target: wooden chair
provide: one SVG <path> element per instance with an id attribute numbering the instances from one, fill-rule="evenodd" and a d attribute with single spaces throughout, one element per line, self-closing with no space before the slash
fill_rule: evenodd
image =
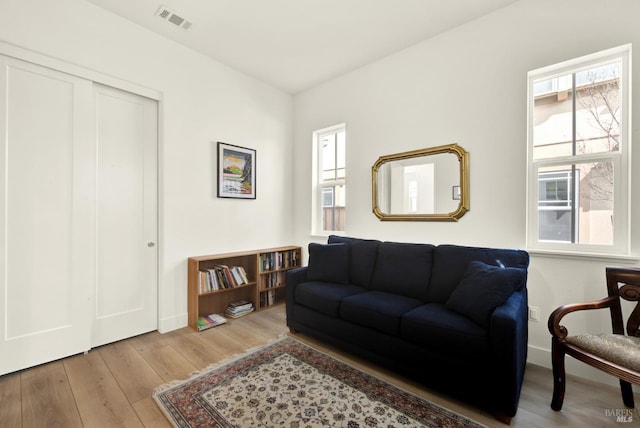
<path id="1" fill-rule="evenodd" d="M 640 384 L 640 269 L 607 267 L 606 274 L 608 297 L 594 302 L 569 304 L 557 308 L 549 317 L 548 327 L 552 337 L 552 360 L 554 384 L 551 408 L 556 411 L 562 410 L 565 390 L 565 372 L 564 355 L 568 354 L 583 362 L 619 378 L 624 405 L 630 408 L 634 408 L 634 398 L 631 384 Z M 570 335 L 565 327 L 559 324 L 563 317 L 571 312 L 602 309 L 608 308 L 611 316 L 612 334 L 586 334 Z M 637 302 L 627 321 L 625 334 L 621 305 L 621 299 Z"/>

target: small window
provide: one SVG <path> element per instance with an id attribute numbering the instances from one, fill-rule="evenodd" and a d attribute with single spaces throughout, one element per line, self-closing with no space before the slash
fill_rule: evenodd
<path id="1" fill-rule="evenodd" d="M 314 146 L 314 154 L 313 207 L 312 221 L 315 234 L 325 234 L 345 231 L 346 199 L 346 132 L 344 124 L 314 132 L 313 138 Z"/>
<path id="2" fill-rule="evenodd" d="M 541 69 L 529 73 L 528 158 L 528 247 L 532 249 L 627 255 L 629 251 L 629 202 L 630 186 L 629 155 L 631 142 L 629 136 L 629 68 L 630 46 L 625 46 Z"/>
<path id="3" fill-rule="evenodd" d="M 335 205 L 334 192 L 335 188 L 323 188 L 322 191 L 322 207 L 325 208 L 333 208 Z"/>

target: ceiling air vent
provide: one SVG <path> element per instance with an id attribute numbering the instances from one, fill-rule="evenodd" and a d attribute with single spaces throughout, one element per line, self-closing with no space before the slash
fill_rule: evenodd
<path id="1" fill-rule="evenodd" d="M 175 13 L 164 6 L 160 6 L 160 7 L 156 13 L 156 15 L 165 20 L 185 30 L 189 29 L 193 24 L 189 21 L 188 21 L 183 17 Z"/>

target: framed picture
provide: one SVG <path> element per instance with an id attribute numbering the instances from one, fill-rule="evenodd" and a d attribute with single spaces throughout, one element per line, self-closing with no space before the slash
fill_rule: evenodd
<path id="1" fill-rule="evenodd" d="M 460 186 L 452 186 L 452 199 L 455 200 L 460 200 Z"/>
<path id="2" fill-rule="evenodd" d="M 217 168 L 218 184 L 218 189 L 217 196 L 220 198 L 231 198 L 252 199 L 256 199 L 256 150 L 232 145 L 221 142 L 217 142 L 218 154 L 218 164 Z"/>

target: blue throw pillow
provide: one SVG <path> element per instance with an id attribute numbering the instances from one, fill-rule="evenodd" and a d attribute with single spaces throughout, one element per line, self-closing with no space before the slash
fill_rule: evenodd
<path id="1" fill-rule="evenodd" d="M 446 303 L 446 307 L 466 316 L 481 326 L 488 328 L 490 317 L 495 308 L 503 304 L 515 290 L 519 289 L 525 277 L 525 270 L 520 268 L 492 266 L 479 261 L 471 261 L 468 266 L 462 279 L 453 292 Z"/>
<path id="2" fill-rule="evenodd" d="M 343 243 L 329 244 L 310 243 L 308 247 L 309 253 L 309 260 L 307 274 L 307 279 L 311 281 L 319 281 L 345 284 L 349 283 L 349 246 Z"/>

